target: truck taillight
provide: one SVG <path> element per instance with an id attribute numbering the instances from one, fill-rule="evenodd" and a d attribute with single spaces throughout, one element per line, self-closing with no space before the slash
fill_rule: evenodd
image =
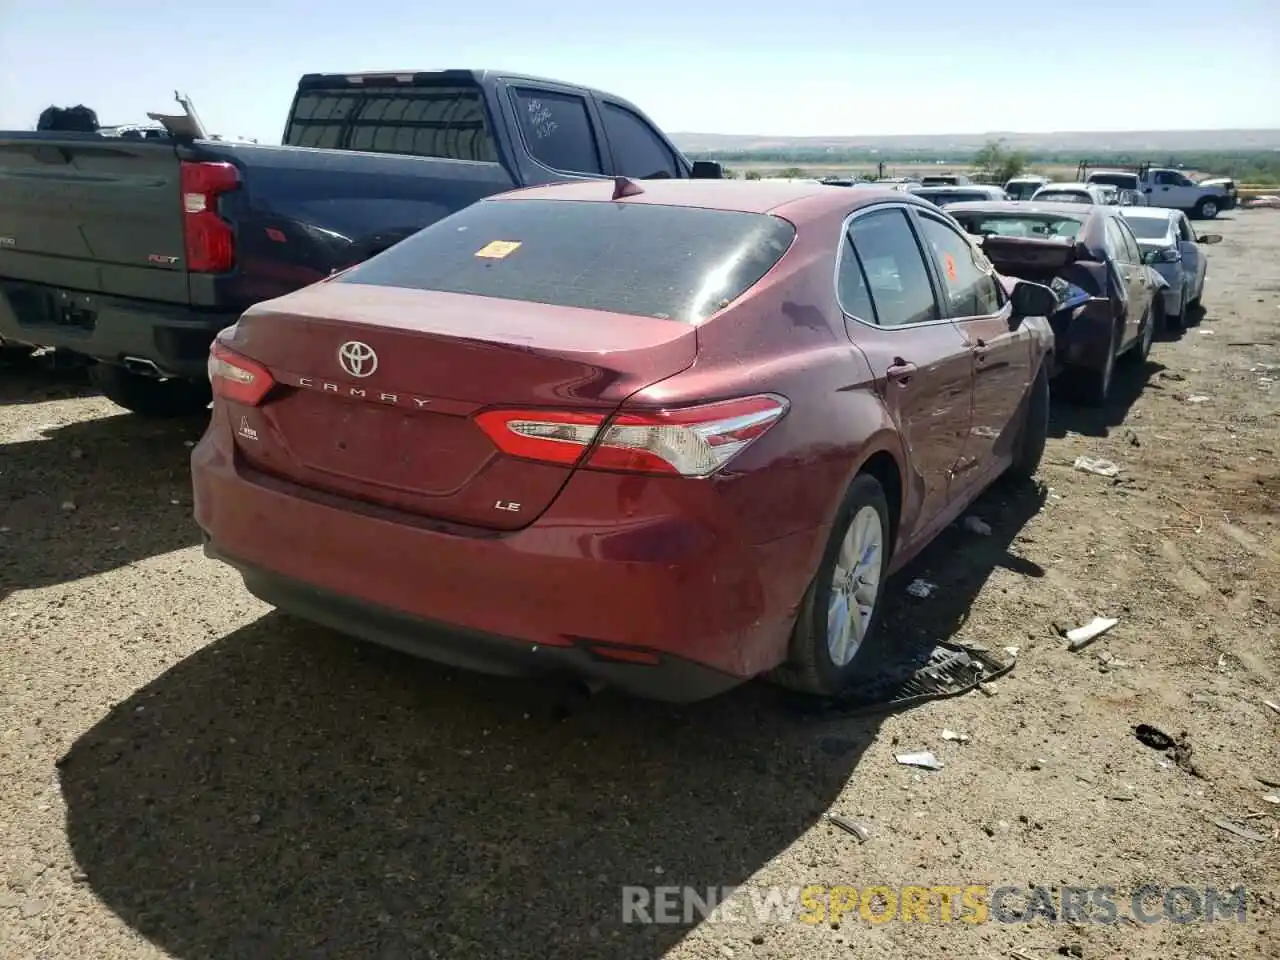
<path id="1" fill-rule="evenodd" d="M 568 465 L 578 464 L 586 451 L 583 468 L 703 478 L 714 473 L 781 419 L 789 407 L 786 399 L 768 394 L 689 407 L 650 411 L 623 412 L 615 416 L 594 412 L 554 410 L 487 410 L 475 416 L 476 423 L 503 453 L 519 458 Z"/>
<path id="2" fill-rule="evenodd" d="M 239 175 L 234 165 L 224 162 L 196 162 L 182 161 L 180 178 L 185 235 L 185 248 L 188 272 L 223 273 L 233 269 L 235 257 L 234 231 L 231 224 L 221 217 L 218 210 L 218 196 L 239 187 Z"/>
<path id="3" fill-rule="evenodd" d="M 215 340 L 211 347 L 208 362 L 208 376 L 215 396 L 250 406 L 258 406 L 276 383 L 269 372 L 261 365 L 231 350 Z"/>

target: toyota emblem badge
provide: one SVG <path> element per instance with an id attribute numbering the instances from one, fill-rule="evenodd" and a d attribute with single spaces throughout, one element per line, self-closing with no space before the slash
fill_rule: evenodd
<path id="1" fill-rule="evenodd" d="M 345 372 L 356 378 L 362 378 L 370 376 L 378 369 L 378 358 L 376 352 L 367 344 L 357 341 L 349 341 L 342 344 L 338 349 L 338 356 L 339 364 Z"/>

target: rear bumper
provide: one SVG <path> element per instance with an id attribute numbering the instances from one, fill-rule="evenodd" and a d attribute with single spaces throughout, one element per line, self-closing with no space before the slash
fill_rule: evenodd
<path id="1" fill-rule="evenodd" d="M 570 673 L 599 680 L 637 695 L 666 700 L 692 700 L 715 694 L 775 666 L 786 656 L 791 627 L 827 532 L 817 527 L 757 546 L 741 541 L 730 520 L 706 508 L 707 484 L 642 480 L 628 492 L 612 475 L 576 472 L 548 511 L 528 528 L 508 534 L 455 528 L 310 490 L 254 472 L 236 459 L 226 417 L 215 404 L 215 418 L 191 457 L 196 519 L 205 534 L 207 553 L 239 569 L 249 589 L 269 604 L 367 640 L 466 668 L 502 674 Z M 674 482 L 703 499 L 701 509 L 685 500 Z"/>
<path id="2" fill-rule="evenodd" d="M 208 313 L 181 305 L 88 294 L 40 284 L 0 279 L 0 339 L 75 352 L 105 362 L 119 362 L 129 356 L 151 361 L 166 375 L 197 379 L 204 378 L 209 346 L 216 333 L 237 320 L 238 313 Z"/>
<path id="3" fill-rule="evenodd" d="M 1095 298 L 1072 310 L 1060 312 L 1049 321 L 1055 335 L 1055 356 L 1057 372 L 1069 368 L 1101 369 L 1105 366 L 1108 352 L 1113 349 L 1112 339 L 1114 326 L 1110 302 L 1103 298 Z"/>
<path id="4" fill-rule="evenodd" d="M 668 653 L 653 664 L 627 663 L 598 654 L 584 641 L 561 647 L 543 646 L 432 621 L 294 580 L 222 553 L 205 535 L 204 553 L 231 566 L 241 574 L 247 589 L 264 602 L 330 629 L 433 661 L 488 674 L 525 677 L 564 676 L 589 678 L 644 698 L 674 702 L 687 702 L 710 698 L 740 684 L 743 679 Z M 644 656 L 650 652 L 639 648 L 634 654 Z"/>

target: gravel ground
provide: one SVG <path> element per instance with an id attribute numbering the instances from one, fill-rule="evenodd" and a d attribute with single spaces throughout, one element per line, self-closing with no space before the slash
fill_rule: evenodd
<path id="1" fill-rule="evenodd" d="M 1059 405 L 1038 495 L 984 498 L 974 511 L 995 529 L 988 537 L 954 529 L 891 586 L 887 621 L 895 636 L 1019 647 L 1016 667 L 991 697 L 976 693 L 878 717 L 806 718 L 764 683 L 681 709 L 603 696 L 565 716 L 560 692 L 437 668 L 282 617 L 250 597 L 228 570 L 202 558 L 191 510 L 186 458 L 202 424 L 147 424 L 125 415 L 72 378 L 14 365 L 0 371 L 0 949 L 2 957 L 700 958 L 1280 957 L 1280 810 L 1259 778 L 1280 781 L 1280 715 L 1263 701 L 1280 702 L 1280 214 L 1241 210 L 1199 229 L 1227 236 L 1211 249 L 1205 320 L 1130 370 L 1117 402 L 1102 414 Z M 622 923 L 622 886 L 1014 885 L 1058 901 L 1063 886 L 1118 888 L 1120 922 L 942 923 L 872 922 L 853 912 L 834 925 L 740 912 L 736 920 L 643 925 Z M 1139 885 L 1248 888 L 1246 921 L 1125 923 L 1127 894 Z M 1134 738 L 1142 721 L 1190 738 L 1196 775 Z M 1120 623 L 1083 652 L 1069 653 L 1053 627 L 1079 625 L 1100 614 Z M 931 773 L 895 764 L 895 751 L 931 749 L 946 765 Z M 1107 457 L 1122 468 L 1114 481 L 1072 470 L 1077 455 Z M 939 584 L 928 600 L 908 598 L 904 585 L 919 575 Z M 828 813 L 865 825 L 866 844 L 833 826 Z M 944 727 L 968 734 L 968 744 L 942 739 Z"/>

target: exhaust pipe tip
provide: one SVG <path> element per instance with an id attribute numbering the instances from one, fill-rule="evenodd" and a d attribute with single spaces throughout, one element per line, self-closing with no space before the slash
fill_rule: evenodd
<path id="1" fill-rule="evenodd" d="M 128 372 L 157 379 L 167 379 L 168 377 L 154 362 L 146 358 L 132 357 L 122 357 L 122 364 Z"/>

